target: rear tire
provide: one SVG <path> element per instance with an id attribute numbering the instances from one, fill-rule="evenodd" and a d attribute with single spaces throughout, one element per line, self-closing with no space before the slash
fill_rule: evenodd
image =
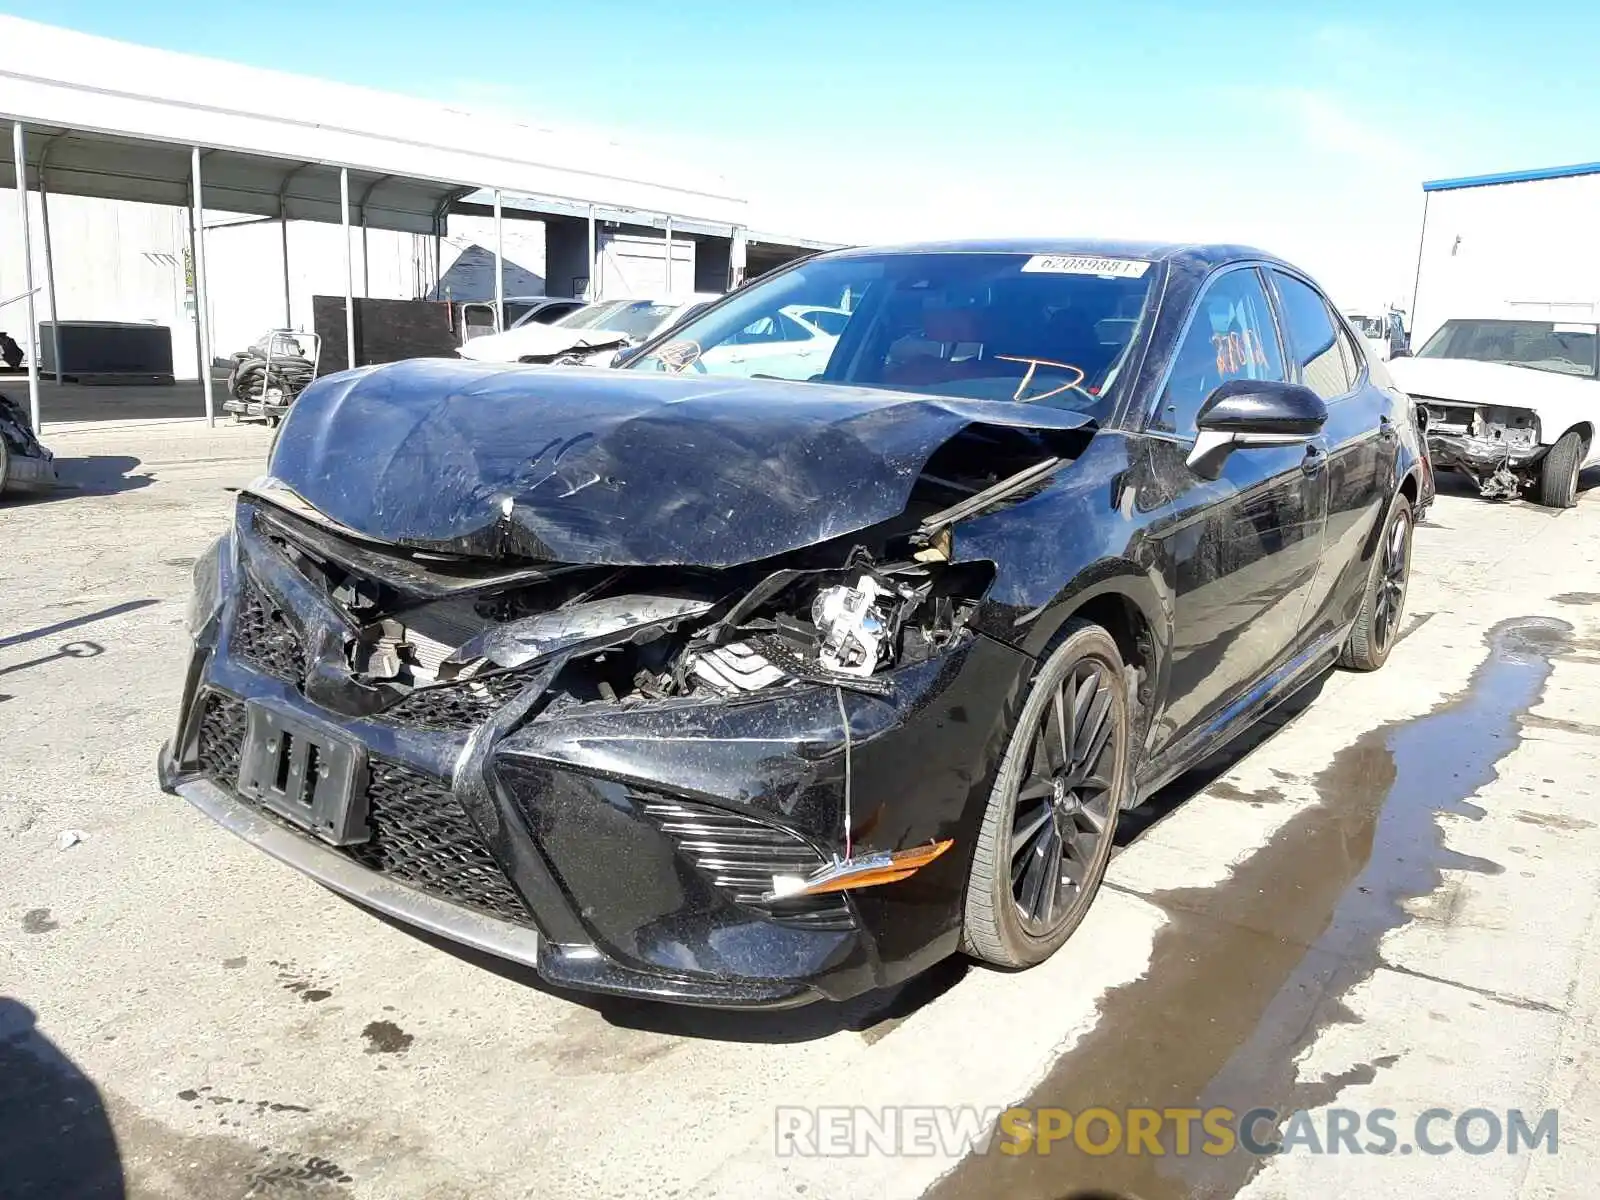
<path id="1" fill-rule="evenodd" d="M 1577 432 L 1568 432 L 1561 437 L 1544 457 L 1537 484 L 1537 502 L 1544 507 L 1561 509 L 1573 507 L 1576 502 L 1578 477 L 1583 455 L 1582 440 Z"/>
<path id="2" fill-rule="evenodd" d="M 1403 493 L 1397 493 L 1391 506 L 1373 561 L 1357 618 L 1338 660 L 1339 666 L 1360 671 L 1375 671 L 1384 664 L 1397 637 L 1407 591 L 1414 521 L 1411 503 Z"/>
<path id="3" fill-rule="evenodd" d="M 2 437 L 0 439 L 0 495 L 3 495 L 9 482 L 10 469 L 10 452 L 9 447 Z"/>
<path id="4" fill-rule="evenodd" d="M 964 908 L 963 948 L 975 957 L 1003 967 L 1018 968 L 1038 964 L 1064 944 L 1086 915 L 1105 873 L 1112 850 L 1117 819 L 1129 788 L 1130 716 L 1127 676 L 1116 642 L 1099 626 L 1077 620 L 1067 622 L 1057 647 L 1038 669 L 1012 734 L 989 799 L 975 847 Z"/>

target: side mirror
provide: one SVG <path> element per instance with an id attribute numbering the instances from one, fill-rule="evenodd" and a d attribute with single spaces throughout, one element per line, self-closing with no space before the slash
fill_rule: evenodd
<path id="1" fill-rule="evenodd" d="M 1202 405 L 1196 417 L 1198 436 L 1186 463 L 1195 474 L 1206 479 L 1218 479 L 1226 458 L 1236 449 L 1300 444 L 1321 432 L 1328 415 L 1325 403 L 1315 392 L 1304 386 L 1273 381 L 1232 380 L 1219 386 Z"/>

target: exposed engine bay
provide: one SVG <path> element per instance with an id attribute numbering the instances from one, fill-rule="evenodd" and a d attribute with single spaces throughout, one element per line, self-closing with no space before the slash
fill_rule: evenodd
<path id="1" fill-rule="evenodd" d="M 1533 469 L 1541 453 L 1539 421 L 1534 411 L 1517 407 L 1462 404 L 1418 396 L 1419 411 L 1425 416 L 1428 447 L 1436 466 L 1461 472 L 1471 478 L 1486 499 L 1514 499 L 1533 475 Z"/>
<path id="2" fill-rule="evenodd" d="M 1060 437 L 1048 448 L 1037 435 L 1013 430 L 973 430 L 955 438 L 929 460 L 901 516 L 858 533 L 757 562 L 729 567 L 624 566 L 495 560 L 374 543 L 333 526 L 271 479 L 252 486 L 240 511 L 239 534 L 291 567 L 338 612 L 343 631 L 341 674 L 357 692 L 336 702 L 349 711 L 378 713 L 412 693 L 435 688 L 490 688 L 516 672 L 563 660 L 541 711 L 552 715 L 581 704 L 623 705 L 680 698 L 733 699 L 809 682 L 883 696 L 893 689 L 884 672 L 926 660 L 959 640 L 993 578 L 993 564 L 949 562 L 951 525 L 958 519 L 1015 503 L 1039 491 L 1068 460 Z"/>

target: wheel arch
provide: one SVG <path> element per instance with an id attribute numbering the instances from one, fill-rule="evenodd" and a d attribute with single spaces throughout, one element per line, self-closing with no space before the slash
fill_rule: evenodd
<path id="1" fill-rule="evenodd" d="M 1131 695 L 1135 708 L 1135 730 L 1141 737 L 1150 717 L 1166 690 L 1172 639 L 1171 598 L 1147 571 L 1129 559 L 1109 559 L 1092 565 L 1071 582 L 1035 619 L 1019 646 L 1037 660 L 1047 656 L 1067 622 L 1078 619 L 1104 627 L 1117 645 L 1125 665 L 1135 670 Z"/>
<path id="2" fill-rule="evenodd" d="M 1594 446 L 1595 427 L 1593 421 L 1581 420 L 1570 425 L 1560 436 L 1565 436 L 1569 433 L 1577 433 L 1582 442 L 1583 452 L 1579 463 L 1586 461 Z M 1552 446 L 1559 440 L 1558 436 L 1550 442 Z"/>

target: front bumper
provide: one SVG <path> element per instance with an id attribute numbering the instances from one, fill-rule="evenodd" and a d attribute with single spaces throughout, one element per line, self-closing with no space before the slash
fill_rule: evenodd
<path id="1" fill-rule="evenodd" d="M 721 1007 L 785 1007 L 896 984 L 953 952 L 958 944 L 963 889 L 977 828 L 1031 659 L 976 633 L 940 658 L 894 671 L 894 694 L 882 697 L 792 686 L 735 703 L 683 700 L 626 706 L 586 705 L 547 716 L 537 706 L 550 679 L 530 668 L 517 695 L 496 695 L 463 716 L 437 702 L 421 721 L 407 704 L 357 717 L 330 710 L 315 663 L 299 662 L 310 682 L 294 682 L 291 661 L 243 630 L 261 599 L 297 606 L 237 567 L 229 601 L 194 646 L 177 733 L 160 756 L 160 783 L 257 847 L 357 902 L 442 938 L 533 967 L 552 986 Z M 371 842 L 350 846 L 328 845 L 242 796 L 236 788 L 246 701 L 268 706 L 358 743 L 371 768 L 367 796 Z M 839 703 L 849 718 L 855 850 L 860 854 L 954 838 L 955 849 L 900 883 L 827 897 L 789 909 L 760 904 L 747 885 L 767 860 L 808 852 L 819 863 L 840 850 L 845 758 Z M 254 566 L 272 577 L 279 565 L 259 558 Z"/>
<path id="2" fill-rule="evenodd" d="M 537 932 L 436 898 L 353 863 L 349 858 L 263 815 L 224 788 L 202 777 L 171 785 L 173 791 L 230 832 L 350 900 L 439 938 L 532 968 L 551 986 L 726 1008 L 782 1008 L 803 1005 L 822 994 L 808 986 L 787 984 L 763 987 L 747 981 L 681 980 L 661 973 L 632 970 L 586 945 L 561 945 L 541 939 Z M 170 776 L 174 766 L 168 748 L 163 747 L 161 773 Z"/>
<path id="3" fill-rule="evenodd" d="M 1464 470 L 1475 475 L 1488 473 L 1505 466 L 1515 472 L 1537 464 L 1548 448 L 1540 445 L 1515 446 L 1496 438 L 1429 432 L 1427 442 L 1429 456 L 1439 469 Z"/>

